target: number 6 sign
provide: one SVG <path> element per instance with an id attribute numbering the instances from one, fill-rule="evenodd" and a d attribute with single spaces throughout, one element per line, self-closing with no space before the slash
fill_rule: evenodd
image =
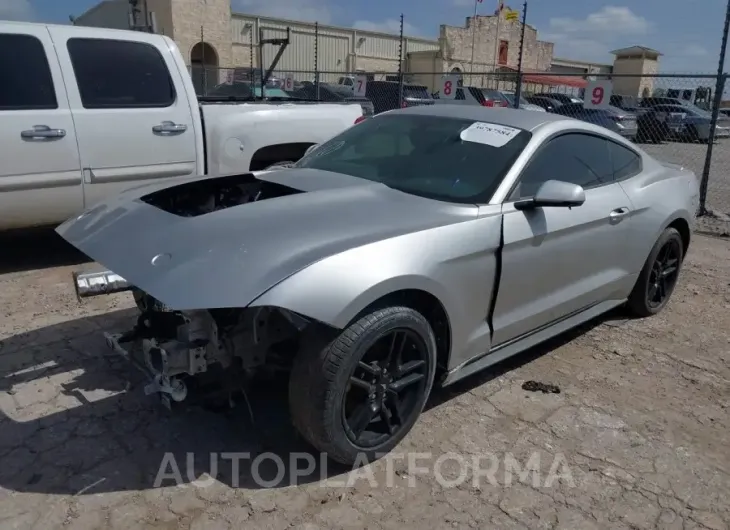
<path id="1" fill-rule="evenodd" d="M 584 108 L 606 108 L 610 106 L 610 100 L 612 93 L 612 82 L 609 80 L 598 80 L 594 81 L 590 81 L 587 85 L 585 91 L 584 104 Z"/>
<path id="2" fill-rule="evenodd" d="M 449 75 L 444 77 L 442 81 L 442 86 L 439 95 L 439 99 L 455 99 L 456 95 L 456 90 L 458 86 L 458 76 Z"/>

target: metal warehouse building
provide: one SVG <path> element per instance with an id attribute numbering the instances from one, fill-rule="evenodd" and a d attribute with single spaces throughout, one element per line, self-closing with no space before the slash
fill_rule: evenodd
<path id="1" fill-rule="evenodd" d="M 259 34 L 265 39 L 284 38 L 289 27 L 291 41 L 278 62 L 277 73 L 291 73 L 302 80 L 311 78 L 316 65 L 323 81 L 333 81 L 341 74 L 361 72 L 386 75 L 398 73 L 401 40 L 397 35 L 231 12 L 231 0 L 105 0 L 73 20 L 76 25 L 128 29 L 132 20 L 150 27 L 156 32 L 174 38 L 190 67 L 206 66 L 207 72 L 218 72 L 209 82 L 223 81 L 230 68 L 258 67 Z M 486 74 L 494 72 L 510 73 L 516 69 L 522 24 L 492 15 L 467 18 L 464 27 L 441 25 L 438 41 L 406 36 L 403 41 L 403 71 L 411 74 L 411 79 L 435 89 L 444 71 L 463 74 L 467 83 L 483 84 Z M 616 56 L 614 64 L 596 64 L 553 57 L 553 43 L 538 40 L 537 30 L 526 24 L 523 64 L 525 73 L 539 75 L 538 83 L 578 87 L 586 83 L 578 77 L 560 76 L 567 73 L 589 77 L 606 75 L 614 71 L 655 72 L 659 52 L 645 53 L 637 64 L 636 53 L 611 52 Z M 265 44 L 262 55 L 264 68 L 271 64 L 279 47 Z M 139 16 L 131 17 L 135 4 Z M 477 77 L 471 80 L 465 78 L 470 73 Z M 634 52 L 641 47 L 631 47 Z"/>

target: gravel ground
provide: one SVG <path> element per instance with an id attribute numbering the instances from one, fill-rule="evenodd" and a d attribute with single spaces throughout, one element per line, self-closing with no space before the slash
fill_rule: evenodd
<path id="1" fill-rule="evenodd" d="M 226 414 L 192 406 L 170 413 L 143 394 L 139 379 L 129 367 L 106 355 L 99 335 L 102 328 L 120 329 L 132 316 L 129 297 L 120 295 L 78 303 L 72 293 L 68 277 L 80 258 L 54 240 L 26 242 L 26 247 L 43 249 L 43 254 L 12 245 L 17 259 L 0 270 L 0 296 L 3 314 L 0 328 L 0 529 L 93 529 L 362 528 L 385 529 L 428 528 L 673 529 L 727 529 L 730 524 L 730 248 L 726 240 L 696 236 L 671 305 L 657 318 L 628 322 L 617 313 L 525 354 L 512 363 L 435 393 L 425 413 L 395 455 L 423 453 L 419 472 L 407 459 L 385 458 L 357 473 L 319 464 L 307 475 L 307 460 L 292 461 L 288 455 L 307 450 L 290 428 L 280 381 L 250 392 L 250 408 L 244 405 Z M 285 466 L 280 471 L 272 457 L 258 467 L 244 459 L 236 473 L 230 460 L 210 460 L 210 454 L 226 451 L 280 456 Z M 529 379 L 559 386 L 560 393 L 526 392 L 521 385 Z M 180 472 L 181 484 L 172 479 L 154 487 L 166 453 L 175 455 L 162 469 Z M 497 472 L 481 477 L 467 463 L 488 470 L 495 461 Z M 443 454 L 453 457 L 439 465 L 433 460 Z M 468 477 L 459 483 L 460 470 Z"/>

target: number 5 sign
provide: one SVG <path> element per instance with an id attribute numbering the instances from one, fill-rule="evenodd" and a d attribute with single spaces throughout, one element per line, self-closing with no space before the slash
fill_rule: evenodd
<path id="1" fill-rule="evenodd" d="M 612 93 L 612 82 L 609 80 L 599 80 L 589 82 L 586 87 L 584 101 L 584 108 L 607 108 L 610 104 L 610 100 Z"/>
<path id="2" fill-rule="evenodd" d="M 458 86 L 458 76 L 449 75 L 444 77 L 442 81 L 442 86 L 440 91 L 439 98 L 444 99 L 455 99 L 456 95 L 456 90 Z"/>
<path id="3" fill-rule="evenodd" d="M 359 97 L 365 97 L 366 95 L 367 79 L 367 75 L 356 75 L 354 81 L 354 85 L 353 89 L 354 93 L 354 96 Z"/>

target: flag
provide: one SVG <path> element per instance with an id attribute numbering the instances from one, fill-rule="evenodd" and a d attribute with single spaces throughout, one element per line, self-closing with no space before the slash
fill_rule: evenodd
<path id="1" fill-rule="evenodd" d="M 498 0 L 498 6 L 494 13 L 497 17 L 499 15 L 504 8 L 504 0 Z"/>
<path id="2" fill-rule="evenodd" d="M 509 21 L 513 21 L 518 20 L 519 16 L 519 12 L 508 8 L 505 17 L 505 19 Z"/>

